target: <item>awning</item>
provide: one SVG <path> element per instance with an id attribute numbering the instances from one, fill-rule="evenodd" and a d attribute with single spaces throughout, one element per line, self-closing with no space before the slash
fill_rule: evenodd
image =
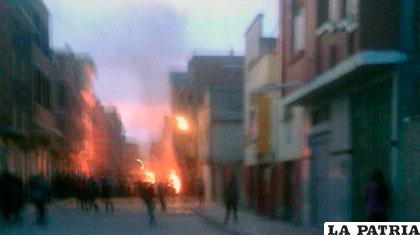
<path id="1" fill-rule="evenodd" d="M 269 92 L 280 90 L 284 88 L 293 87 L 294 87 L 298 86 L 302 84 L 301 82 L 295 82 L 287 83 L 279 82 L 277 83 L 271 83 L 264 86 L 252 92 L 251 91 L 251 96 L 259 96 Z"/>
<path id="2" fill-rule="evenodd" d="M 363 68 L 375 66 L 396 64 L 404 62 L 408 59 L 406 54 L 396 50 L 383 50 L 381 51 L 362 51 L 350 57 L 343 62 L 338 64 L 327 71 L 316 77 L 311 81 L 284 98 L 281 103 L 285 106 L 288 106 L 300 103 L 309 97 L 318 93 L 327 88 L 341 83 L 342 84 L 352 79 L 352 76 L 346 76 L 352 73 Z"/>

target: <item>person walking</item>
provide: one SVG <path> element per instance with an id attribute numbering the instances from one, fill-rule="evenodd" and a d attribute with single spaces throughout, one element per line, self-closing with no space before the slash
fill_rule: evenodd
<path id="1" fill-rule="evenodd" d="M 37 212 L 37 223 L 41 225 L 44 225 L 46 221 L 46 204 L 49 196 L 50 190 L 48 183 L 45 180 L 41 175 L 36 175 L 38 176 L 33 177 L 30 183 L 30 186 L 32 198 L 34 204 Z"/>
<path id="2" fill-rule="evenodd" d="M 139 192 L 140 196 L 143 200 L 146 206 L 148 215 L 149 217 L 149 227 L 155 227 L 156 225 L 155 212 L 155 208 L 154 201 L 153 199 L 155 195 L 153 185 L 149 183 L 145 182 L 147 183 L 140 183 L 139 186 Z"/>
<path id="3" fill-rule="evenodd" d="M 113 190 L 113 183 L 111 177 L 112 176 L 105 176 L 101 178 L 101 197 L 103 204 L 104 202 L 106 212 L 113 212 L 114 210 L 113 202 L 112 202 L 111 198 Z"/>
<path id="4" fill-rule="evenodd" d="M 165 198 L 167 194 L 167 187 L 165 183 L 164 182 L 160 182 L 157 186 L 157 195 L 161 206 L 161 210 L 162 212 L 166 211 L 166 202 Z"/>
<path id="5" fill-rule="evenodd" d="M 204 192 L 205 194 L 204 184 L 203 180 L 200 178 L 196 181 L 195 190 L 195 195 L 196 193 L 198 203 L 202 206 L 204 203 Z"/>
<path id="6" fill-rule="evenodd" d="M 94 212 L 99 212 L 99 207 L 97 203 L 96 204 L 96 199 L 99 197 L 100 191 L 99 185 L 95 178 L 94 177 L 90 177 L 87 181 L 88 195 L 88 207 L 89 209 L 92 208 L 96 211 Z"/>
<path id="7" fill-rule="evenodd" d="M 239 194 L 238 190 L 237 181 L 235 176 L 234 173 L 230 173 L 232 174 L 229 174 L 228 178 L 224 186 L 224 200 L 226 209 L 225 218 L 225 222 L 223 223 L 227 224 L 228 223 L 231 212 L 233 211 L 234 218 L 234 222 L 237 223 L 238 221 L 237 207 L 238 203 L 239 196 L 237 195 Z"/>
<path id="8" fill-rule="evenodd" d="M 372 175 L 371 180 L 368 184 L 365 197 L 366 199 L 366 206 L 369 222 L 387 222 L 387 211 L 388 193 L 388 189 L 384 179 L 383 172 L 378 170 Z"/>
<path id="9" fill-rule="evenodd" d="M 89 191 L 86 177 L 82 175 L 80 175 L 77 180 L 77 198 L 80 204 L 80 209 L 81 207 L 82 212 L 87 212 L 89 209 L 88 201 L 89 195 Z"/>
<path id="10" fill-rule="evenodd" d="M 1 213 L 3 218 L 6 223 L 10 222 L 14 223 L 18 223 L 21 219 L 20 215 L 20 211 L 22 210 L 24 204 L 23 195 L 23 184 L 21 179 L 15 175 L 14 175 L 9 172 L 5 171 L 0 177 L 0 203 Z"/>

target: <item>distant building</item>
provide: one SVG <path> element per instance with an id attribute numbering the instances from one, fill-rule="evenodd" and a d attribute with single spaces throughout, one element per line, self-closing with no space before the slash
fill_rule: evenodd
<path id="1" fill-rule="evenodd" d="M 198 177 L 204 180 L 206 192 L 206 200 L 211 200 L 222 201 L 222 190 L 224 182 L 224 176 L 230 171 L 236 171 L 238 178 L 241 178 L 241 163 L 243 151 L 242 132 L 242 124 L 243 68 L 244 59 L 240 56 L 231 56 L 193 56 L 189 62 L 187 76 L 191 86 L 192 104 L 191 121 L 193 129 L 188 134 L 192 135 L 193 139 L 190 144 L 194 146 L 198 161 Z"/>
<path id="2" fill-rule="evenodd" d="M 109 173 L 109 159 L 111 155 L 111 150 L 112 146 L 110 142 L 110 124 L 108 120 L 108 117 L 106 113 L 105 108 L 98 100 L 93 112 L 93 122 L 94 128 L 93 132 L 94 140 L 94 157 L 95 159 L 93 167 L 95 169 L 95 173 L 98 175 L 105 173 Z"/>
<path id="3" fill-rule="evenodd" d="M 193 143 L 195 142 L 195 135 L 193 134 L 196 127 L 193 121 L 194 114 L 193 97 L 191 81 L 187 79 L 187 74 L 184 72 L 172 72 L 169 74 L 170 84 L 171 110 L 172 115 L 170 118 L 172 133 L 172 140 L 175 157 L 182 174 L 184 185 L 192 187 L 190 188 L 184 188 L 184 191 L 192 192 L 194 183 L 197 177 L 197 156 L 196 147 Z M 176 119 L 178 115 L 184 118 L 189 122 L 190 130 L 186 131 L 179 130 L 176 125 Z"/>
<path id="4" fill-rule="evenodd" d="M 140 147 L 137 143 L 131 142 L 126 142 L 125 147 L 125 155 L 128 162 L 131 162 L 137 165 L 138 165 L 137 159 L 140 159 Z"/>
<path id="5" fill-rule="evenodd" d="M 57 126 L 62 133 L 65 140 L 65 146 L 60 152 L 60 156 L 57 160 L 57 169 L 60 171 L 76 171 L 82 173 L 89 174 L 88 165 L 85 161 L 93 158 L 93 147 L 92 119 L 94 118 L 96 102 L 91 85 L 94 68 L 93 62 L 89 56 L 85 54 L 72 52 L 70 48 L 62 50 L 56 50 L 51 53 L 53 64 L 56 70 L 56 74 L 57 78 L 52 85 L 54 86 L 54 103 Z"/>
<path id="6" fill-rule="evenodd" d="M 141 158 L 140 153 L 140 145 L 134 142 L 128 141 L 125 144 L 124 155 L 124 159 L 123 166 L 125 173 L 126 177 L 130 182 L 129 184 L 133 187 L 136 182 L 140 180 L 142 167 L 144 167 L 144 162 L 139 162 L 139 158 L 143 161 Z"/>
<path id="7" fill-rule="evenodd" d="M 125 174 L 124 169 L 124 164 L 123 166 L 125 155 L 124 157 L 125 145 L 125 140 L 124 131 L 120 115 L 117 110 L 115 106 L 109 106 L 104 108 L 106 113 L 109 126 L 109 131 L 108 135 L 109 141 L 109 155 L 107 156 L 108 160 L 108 165 L 107 170 L 117 176 L 121 177 Z"/>
<path id="8" fill-rule="evenodd" d="M 208 90 L 205 95 L 203 101 L 198 107 L 198 122 L 197 126 L 198 154 L 202 177 L 205 183 L 205 195 L 206 201 L 214 201 L 223 202 L 223 187 L 228 173 L 235 172 L 239 180 L 242 178 L 243 142 L 243 119 L 242 115 L 243 111 L 243 91 L 240 87 L 236 89 L 228 88 L 213 88 Z M 239 186 L 240 190 L 243 187 Z"/>

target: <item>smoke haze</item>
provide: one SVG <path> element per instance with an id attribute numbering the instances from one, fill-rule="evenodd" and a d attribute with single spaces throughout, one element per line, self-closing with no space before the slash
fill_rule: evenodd
<path id="1" fill-rule="evenodd" d="M 168 71 L 172 69 L 185 69 L 189 57 L 194 51 L 200 54 L 220 52 L 227 54 L 233 48 L 238 53 L 243 52 L 243 36 L 246 29 L 257 13 L 268 13 L 268 32 L 276 34 L 273 25 L 276 25 L 275 10 L 276 0 L 264 0 L 256 2 L 252 0 L 152 0 L 44 0 L 51 14 L 52 38 L 54 47 L 62 47 L 67 43 L 77 52 L 88 52 L 96 62 L 98 73 L 95 88 L 97 94 L 104 104 L 112 104 L 118 107 L 128 136 L 133 137 L 141 142 L 150 140 L 160 135 L 164 115 L 168 113 Z"/>

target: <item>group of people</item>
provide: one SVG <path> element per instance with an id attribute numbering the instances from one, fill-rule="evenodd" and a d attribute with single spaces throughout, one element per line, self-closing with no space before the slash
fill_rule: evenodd
<path id="1" fill-rule="evenodd" d="M 146 182 L 139 182 L 137 186 L 138 195 L 143 201 L 146 207 L 149 218 L 149 226 L 152 227 L 156 226 L 155 209 L 155 196 L 159 200 L 160 206 L 162 212 L 166 211 L 167 207 L 165 198 L 168 196 L 168 185 L 164 182 L 160 182 L 156 185 Z M 228 177 L 224 186 L 224 199 L 226 208 L 225 219 L 225 224 L 228 223 L 231 214 L 233 214 L 233 217 L 235 224 L 238 220 L 238 213 L 237 213 L 239 197 L 239 192 L 236 178 L 234 174 L 230 174 Z M 195 187 L 195 191 L 197 198 L 200 203 L 204 203 L 204 183 L 200 178 L 196 183 Z"/>
<path id="2" fill-rule="evenodd" d="M 103 176 L 98 180 L 93 177 L 81 177 L 78 179 L 76 196 L 78 200 L 81 210 L 85 212 L 92 210 L 99 212 L 99 207 L 96 200 L 100 197 L 105 207 L 106 212 L 114 212 L 114 206 L 111 198 L 113 195 L 115 187 L 115 181 L 113 177 L 109 176 Z"/>
<path id="3" fill-rule="evenodd" d="M 40 175 L 34 176 L 29 179 L 27 188 L 18 176 L 6 171 L 0 174 L 0 211 L 4 222 L 13 224 L 21 222 L 21 212 L 24 206 L 25 198 L 29 198 L 36 208 L 37 220 L 37 224 L 45 224 L 46 218 L 46 204 L 50 200 L 51 190 L 47 181 Z M 99 210 L 96 200 L 100 197 L 104 205 L 106 212 L 114 212 L 114 207 L 111 197 L 113 196 L 116 182 L 112 176 L 105 175 L 97 179 L 93 177 L 80 177 L 77 182 L 77 191 L 76 196 L 82 211 Z M 387 215 L 388 191 L 382 171 L 376 171 L 372 176 L 371 181 L 367 184 L 365 197 L 366 209 L 369 221 L 387 221 Z M 137 192 L 139 196 L 143 200 L 146 207 L 149 218 L 149 225 L 152 227 L 156 226 L 155 211 L 155 197 L 159 201 L 161 210 L 165 212 L 167 208 L 166 199 L 170 191 L 168 185 L 164 182 L 159 182 L 157 185 L 146 182 L 139 182 L 137 185 Z M 234 223 L 238 221 L 238 211 L 239 191 L 236 178 L 234 174 L 229 174 L 225 181 L 223 193 L 226 211 L 225 212 L 225 225 L 230 219 L 231 214 L 233 214 Z M 195 186 L 199 202 L 204 202 L 204 185 L 201 180 Z"/>
<path id="4" fill-rule="evenodd" d="M 154 199 L 156 196 L 159 201 L 160 207 L 162 212 L 165 212 L 167 210 L 166 197 L 167 197 L 169 193 L 169 189 L 168 185 L 164 182 L 160 182 L 156 185 L 152 184 L 148 182 L 138 182 L 137 187 L 137 191 L 139 196 L 143 201 L 146 207 L 149 218 L 149 226 L 152 227 L 156 226 L 155 211 L 155 203 Z"/>
<path id="5" fill-rule="evenodd" d="M 25 191 L 23 182 L 19 177 L 9 172 L 5 171 L 0 176 L 0 202 L 1 214 L 4 222 L 15 224 L 21 222 L 21 212 L 24 206 L 25 198 Z M 45 224 L 46 218 L 46 204 L 50 197 L 50 187 L 46 180 L 41 175 L 37 175 L 30 178 L 28 187 L 29 191 L 29 198 L 36 208 L 37 213 L 37 224 Z"/>

